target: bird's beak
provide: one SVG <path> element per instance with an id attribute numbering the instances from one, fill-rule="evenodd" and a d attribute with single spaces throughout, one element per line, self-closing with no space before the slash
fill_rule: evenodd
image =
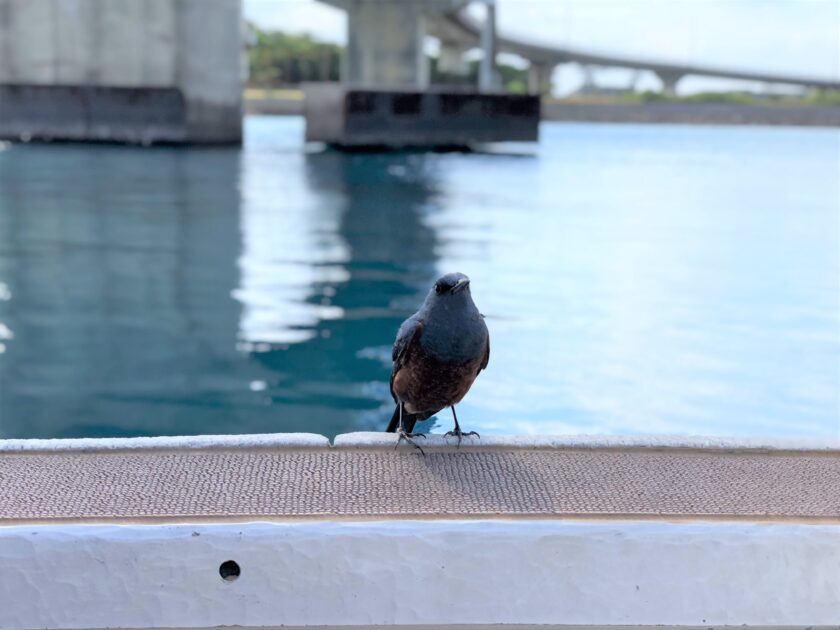
<path id="1" fill-rule="evenodd" d="M 468 287 L 470 282 L 469 279 L 460 279 L 452 289 L 452 293 L 456 293 L 461 291 L 467 287 Z"/>

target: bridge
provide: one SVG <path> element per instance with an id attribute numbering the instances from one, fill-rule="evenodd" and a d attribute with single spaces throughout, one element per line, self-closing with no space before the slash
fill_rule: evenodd
<path id="1" fill-rule="evenodd" d="M 591 83 L 592 67 L 613 67 L 652 72 L 661 80 L 664 93 L 675 94 L 678 82 L 688 75 L 784 84 L 814 89 L 840 89 L 840 81 L 828 79 L 605 55 L 576 49 L 544 45 L 496 33 L 496 0 L 484 0 L 486 18 L 479 22 L 468 13 L 469 0 L 319 0 L 347 12 L 347 44 L 342 75 L 342 87 L 321 87 L 309 91 L 306 99 L 307 139 L 343 145 L 462 144 L 511 140 L 536 140 L 538 135 L 539 103 L 535 100 L 520 103 L 512 101 L 513 96 L 504 94 L 496 67 L 497 52 L 514 53 L 530 62 L 529 93 L 537 96 L 549 91 L 551 74 L 558 65 L 570 62 L 582 65 Z M 428 36 L 437 38 L 441 44 L 438 68 L 450 74 L 467 74 L 466 54 L 478 48 L 482 51 L 477 85 L 472 96 L 467 96 L 462 87 L 431 86 L 425 45 Z"/>
<path id="2" fill-rule="evenodd" d="M 651 72 L 659 78 L 666 93 L 674 94 L 678 83 L 686 75 L 758 82 L 769 84 L 781 84 L 813 89 L 835 90 L 840 89 L 840 80 L 779 73 L 770 73 L 739 69 L 700 65 L 680 64 L 664 61 L 602 54 L 573 48 L 540 44 L 527 40 L 500 34 L 495 38 L 497 51 L 518 55 L 531 63 L 531 76 L 530 87 L 532 91 L 541 92 L 545 89 L 556 66 L 568 63 L 575 63 L 587 68 L 598 67 L 621 68 Z M 439 39 L 444 50 L 443 55 L 450 57 L 458 51 L 480 47 L 487 25 L 472 17 L 464 8 L 436 15 L 430 22 L 429 33 Z"/>
<path id="3" fill-rule="evenodd" d="M 591 68 L 620 68 L 651 72 L 659 78 L 666 93 L 675 93 L 678 82 L 688 75 L 796 86 L 809 89 L 840 90 L 840 80 L 836 79 L 703 65 L 683 64 L 659 60 L 610 55 L 574 48 L 542 44 L 497 32 L 495 14 L 496 0 L 482 0 L 488 17 L 482 22 L 468 13 L 469 0 L 408 0 L 397 2 L 386 0 L 319 0 L 344 10 L 348 13 L 347 49 L 343 77 L 346 84 L 355 85 L 424 88 L 429 85 L 424 46 L 425 36 L 435 37 L 442 44 L 438 65 L 455 74 L 467 72 L 464 55 L 477 47 L 483 52 L 479 74 L 479 88 L 487 92 L 499 88 L 492 69 L 497 52 L 511 53 L 527 60 L 531 67 L 529 86 L 531 93 L 543 93 L 548 89 L 552 72 L 558 65 L 572 63 L 580 65 L 591 75 Z M 413 24 L 407 31 L 405 24 Z"/>

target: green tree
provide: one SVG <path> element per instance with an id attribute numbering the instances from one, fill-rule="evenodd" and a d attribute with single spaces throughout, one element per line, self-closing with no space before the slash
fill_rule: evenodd
<path id="1" fill-rule="evenodd" d="M 310 81 L 339 81 L 341 46 L 316 41 L 309 34 L 297 35 L 274 31 L 264 31 L 251 24 L 256 41 L 249 51 L 250 75 L 249 83 L 253 86 L 266 88 L 297 84 Z"/>

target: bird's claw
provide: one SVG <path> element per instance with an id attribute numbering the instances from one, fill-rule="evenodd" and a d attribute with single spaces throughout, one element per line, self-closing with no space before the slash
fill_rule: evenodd
<path id="1" fill-rule="evenodd" d="M 458 446 L 459 448 L 463 437 L 475 436 L 480 438 L 480 434 L 474 431 L 464 432 L 459 429 L 451 430 L 444 434 L 444 438 L 448 438 L 450 436 L 456 436 L 458 439 Z"/>
<path id="2" fill-rule="evenodd" d="M 425 451 L 411 438 L 421 437 L 425 439 L 426 438 L 425 434 L 419 433 L 408 433 L 402 430 L 397 431 L 398 438 L 397 443 L 395 446 L 395 450 L 398 448 L 400 443 L 404 440 L 413 446 L 421 452 L 425 457 Z"/>

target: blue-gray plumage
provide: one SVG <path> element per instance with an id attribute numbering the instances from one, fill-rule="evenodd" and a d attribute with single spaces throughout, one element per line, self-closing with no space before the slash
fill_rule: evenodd
<path id="1" fill-rule="evenodd" d="M 399 329 L 393 350 L 393 368 L 389 388 L 397 406 L 386 431 L 399 433 L 401 438 L 410 441 L 415 423 L 430 417 L 445 407 L 452 407 L 455 429 L 446 434 L 458 437 L 459 443 L 464 434 L 460 429 L 454 407 L 466 394 L 480 371 L 487 366 L 489 359 L 489 335 L 484 319 L 473 302 L 469 287 L 469 277 L 460 273 L 449 273 L 440 278 L 429 293 L 419 311 L 407 319 Z"/>

